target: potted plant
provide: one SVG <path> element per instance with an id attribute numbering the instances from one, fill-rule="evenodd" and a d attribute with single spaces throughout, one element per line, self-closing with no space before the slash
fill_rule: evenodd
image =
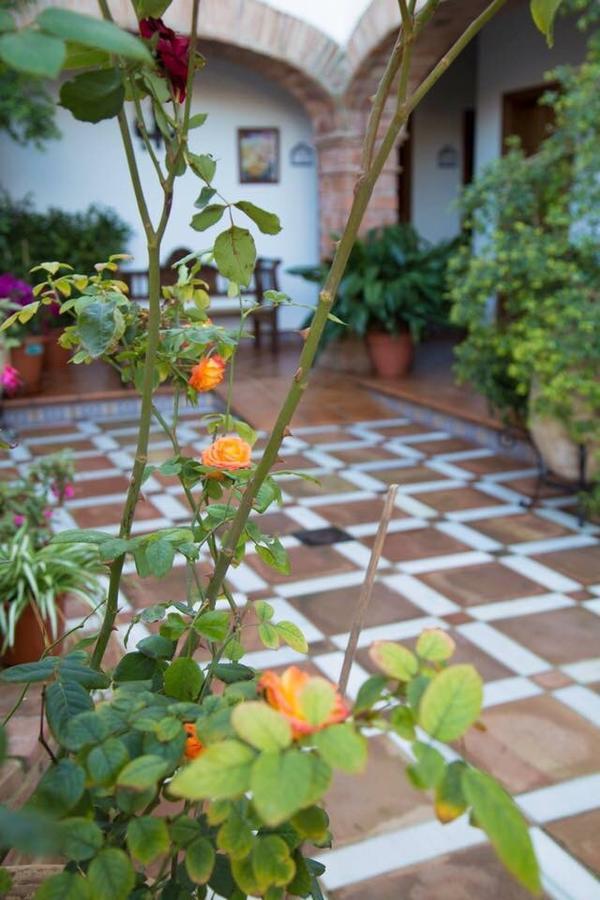
<path id="1" fill-rule="evenodd" d="M 508 423 L 517 423 L 526 428 L 548 474 L 597 496 L 594 485 L 600 481 L 600 256 L 597 237 L 600 224 L 600 103 L 596 86 L 600 77 L 600 52 L 592 40 L 586 61 L 579 69 L 563 69 L 556 73 L 562 90 L 545 98 L 554 108 L 556 127 L 533 157 L 526 158 L 517 141 L 508 154 L 487 169 L 465 193 L 462 202 L 464 226 L 479 236 L 475 253 L 464 243 L 449 264 L 449 280 L 454 322 L 467 328 L 467 338 L 457 350 L 457 375 L 487 397 L 492 407 Z"/>
<path id="2" fill-rule="evenodd" d="M 96 547 L 86 544 L 73 544 L 66 546 L 47 544 L 36 546 L 35 538 L 29 534 L 26 525 L 22 525 L 10 540 L 0 545 L 0 635 L 2 639 L 2 663 L 7 666 L 37 661 L 50 643 L 56 642 L 64 633 L 63 603 L 67 595 L 78 597 L 93 609 L 100 601 L 102 594 L 101 584 L 98 576 L 102 570 Z"/>
<path id="3" fill-rule="evenodd" d="M 415 342 L 420 341 L 429 327 L 444 324 L 448 321 L 445 287 L 447 260 L 455 242 L 431 244 L 420 236 L 411 225 L 397 224 L 371 230 L 354 244 L 345 274 L 341 281 L 337 296 L 335 311 L 337 320 L 330 320 L 326 326 L 324 343 L 351 334 L 365 340 L 372 365 L 379 376 L 391 378 L 406 374 L 412 366 Z M 322 283 L 328 264 L 316 267 L 296 267 L 289 271 L 312 281 Z"/>
<path id="4" fill-rule="evenodd" d="M 35 546 L 41 546 L 49 541 L 51 536 L 51 523 L 54 510 L 74 495 L 74 468 L 72 456 L 67 450 L 40 458 L 31 465 L 24 476 L 13 481 L 0 482 L 0 543 L 7 543 L 15 533 L 15 529 L 24 525 Z"/>
<path id="5" fill-rule="evenodd" d="M 40 386 L 44 354 L 45 343 L 39 320 L 31 319 L 27 323 L 16 322 L 12 325 L 5 340 L 10 352 L 11 365 L 20 375 L 22 392 L 28 394 L 36 393 Z M 34 298 L 31 285 L 9 273 L 5 273 L 0 276 L 0 300 L 4 301 L 4 309 L 10 313 L 32 302 Z"/>

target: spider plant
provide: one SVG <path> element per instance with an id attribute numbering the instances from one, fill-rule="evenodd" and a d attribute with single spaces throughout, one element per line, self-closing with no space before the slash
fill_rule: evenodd
<path id="1" fill-rule="evenodd" d="M 39 614 L 39 620 L 47 623 L 54 640 L 58 635 L 58 599 L 61 595 L 70 594 L 82 600 L 93 608 L 100 602 L 103 588 L 99 576 L 103 570 L 95 546 L 88 544 L 48 544 L 37 548 L 25 525 L 18 529 L 10 541 L 0 544 L 0 635 L 2 639 L 2 652 L 14 645 L 16 624 L 29 604 L 34 604 Z"/>

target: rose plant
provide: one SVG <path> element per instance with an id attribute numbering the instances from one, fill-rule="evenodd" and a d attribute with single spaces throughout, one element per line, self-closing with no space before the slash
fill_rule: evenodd
<path id="1" fill-rule="evenodd" d="M 409 91 L 413 48 L 436 11 L 437 0 L 399 2 L 403 23 L 374 100 L 365 138 L 362 166 L 347 227 L 341 236 L 288 393 L 260 458 L 253 457 L 254 429 L 227 411 L 204 418 L 213 441 L 198 460 L 183 452 L 177 434 L 180 403 L 233 377 L 236 347 L 254 307 L 240 304 L 240 327 L 235 335 L 209 322 L 210 295 L 199 274 L 203 263 L 214 261 L 233 298 L 250 283 L 257 253 L 252 235 L 238 220 L 240 212 L 268 235 L 280 231 L 279 218 L 246 200 L 227 201 L 214 186 L 217 167 L 212 155 L 191 152 L 188 131 L 204 124 L 205 115 L 190 115 L 194 74 L 204 63 L 195 48 L 200 0 L 192 2 L 190 38 L 177 36 L 162 22 L 169 0 L 134 0 L 143 41 L 115 26 L 106 0 L 100 0 L 102 21 L 50 6 L 20 30 L 8 13 L 0 12 L 0 60 L 20 71 L 54 78 L 64 68 L 78 70 L 61 85 L 61 104 L 85 122 L 117 117 L 148 248 L 149 309 L 132 304 L 118 272 L 121 254 L 96 265 L 94 274 L 74 272 L 66 262 L 42 262 L 34 300 L 13 316 L 21 322 L 56 302 L 69 323 L 61 340 L 72 350 L 75 365 L 106 358 L 140 392 L 141 406 L 135 459 L 118 535 L 80 529 L 56 534 L 55 545 L 92 544 L 111 572 L 100 631 L 60 657 L 49 646 L 40 661 L 3 671 L 4 683 L 42 684 L 43 740 L 50 764 L 23 809 L 0 808 L 0 846 L 32 855 L 63 858 L 65 871 L 46 880 L 36 893 L 37 900 L 213 897 L 322 897 L 318 879 L 325 868 L 307 854 L 305 846 L 328 847 L 332 839 L 324 803 L 334 770 L 361 773 L 367 761 L 368 735 L 374 730 L 401 736 L 412 759 L 406 771 L 414 786 L 432 792 L 437 817 L 445 823 L 465 814 L 486 833 L 508 869 L 535 893 L 541 884 L 527 826 L 516 805 L 492 777 L 463 761 L 443 745 L 459 740 L 480 716 L 483 683 L 472 665 L 451 665 L 454 642 L 440 629 L 423 633 L 412 650 L 394 642 L 377 642 L 369 651 L 379 674 L 368 679 L 352 704 L 333 683 L 298 670 L 258 672 L 243 663 L 245 635 L 254 628 L 265 646 L 275 650 L 282 641 L 300 653 L 308 651 L 305 638 L 293 623 L 278 620 L 266 601 L 254 602 L 255 624 L 228 589 L 226 575 L 251 545 L 263 561 L 285 574 L 290 568 L 282 542 L 260 529 L 260 515 L 281 498 L 272 466 L 308 382 L 309 372 L 374 185 L 407 117 L 452 61 L 505 2 L 493 0 L 419 86 Z M 164 577 L 179 555 L 190 573 L 187 600 L 149 605 L 135 616 L 154 631 L 109 666 L 105 657 L 118 612 L 119 587 L 125 559 L 131 557 L 140 576 Z M 150 424 L 154 416 L 165 430 L 174 452 L 157 470 L 179 478 L 190 506 L 189 525 L 132 536 L 131 527 L 143 482 L 156 469 L 147 462 Z M 201 232 L 225 216 L 229 224 L 208 249 L 178 262 L 176 283 L 160 289 L 160 253 L 176 180 L 188 167 L 198 176 L 200 189 L 191 226 Z M 132 104 L 165 201 L 156 221 L 150 216 L 124 110 L 125 99 Z M 149 99 L 165 142 L 164 158 L 159 158 L 143 126 L 141 98 Z M 154 389 L 167 380 L 174 389 L 173 413 L 167 417 L 153 404 Z M 534 19 L 548 35 L 557 0 L 533 0 Z M 208 580 L 201 576 L 196 563 L 202 554 L 213 561 Z M 395 113 L 383 130 L 383 109 L 395 93 Z M 272 303 L 290 302 L 284 294 L 270 292 Z"/>

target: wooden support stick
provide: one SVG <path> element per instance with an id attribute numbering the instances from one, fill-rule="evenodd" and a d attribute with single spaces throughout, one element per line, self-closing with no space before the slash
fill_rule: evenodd
<path id="1" fill-rule="evenodd" d="M 344 657 L 339 683 L 340 691 L 343 695 L 346 691 L 351 668 L 355 655 L 359 638 L 370 602 L 373 590 L 375 579 L 395 501 L 398 485 L 391 484 L 387 493 L 384 507 L 370 558 L 366 576 L 354 615 L 354 619 Z"/>

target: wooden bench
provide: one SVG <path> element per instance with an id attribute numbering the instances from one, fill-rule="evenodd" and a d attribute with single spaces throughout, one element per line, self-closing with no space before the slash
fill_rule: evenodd
<path id="1" fill-rule="evenodd" d="M 242 293 L 242 305 L 258 304 L 259 308 L 248 317 L 253 327 L 256 350 L 261 348 L 264 325 L 268 327 L 271 351 L 277 354 L 279 347 L 279 335 L 277 319 L 277 307 L 264 300 L 265 291 L 278 290 L 278 269 L 282 260 L 258 257 L 256 261 L 252 285 Z M 227 297 L 226 282 L 214 266 L 204 265 L 198 274 L 207 284 L 211 299 L 210 314 L 214 319 L 239 317 L 240 305 L 238 299 Z M 128 286 L 130 299 L 142 303 L 146 302 L 148 297 L 148 274 L 146 270 L 124 270 L 119 274 Z M 170 255 L 166 262 L 161 268 L 161 285 L 165 286 L 175 284 L 178 272 L 173 267 L 178 261 L 192 253 L 186 248 L 177 248 Z"/>

